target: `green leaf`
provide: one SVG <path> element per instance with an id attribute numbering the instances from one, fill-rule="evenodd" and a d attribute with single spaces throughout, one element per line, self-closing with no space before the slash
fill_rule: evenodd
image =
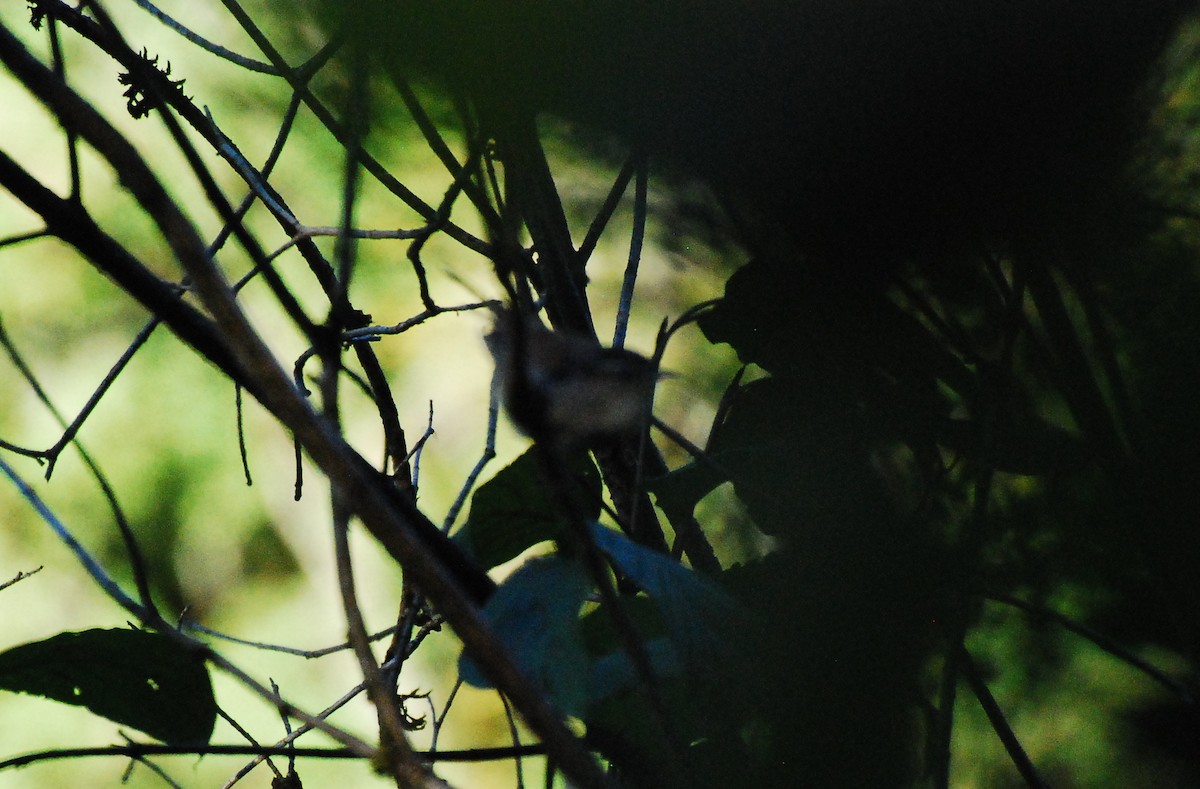
<path id="1" fill-rule="evenodd" d="M 0 689 L 37 695 L 65 703 L 83 706 L 104 718 L 133 727 L 169 744 L 207 743 L 212 734 L 217 712 L 209 676 L 202 659 L 169 637 L 156 633 L 125 629 L 94 629 L 81 632 L 65 632 L 42 641 L 21 645 L 0 654 Z"/>
<path id="2" fill-rule="evenodd" d="M 728 594 L 709 579 L 688 569 L 669 556 L 637 544 L 622 534 L 598 524 L 593 524 L 592 533 L 598 546 L 613 562 L 620 571 L 647 593 L 658 606 L 668 638 L 688 670 L 709 676 L 727 671 L 741 633 L 750 625 L 749 614 Z M 666 661 L 670 657 L 664 652 L 660 657 Z"/>
<path id="3" fill-rule="evenodd" d="M 541 542 L 558 538 L 565 533 L 567 525 L 547 490 L 539 468 L 535 449 L 531 448 L 485 483 L 473 494 L 468 522 L 456 534 L 454 539 L 484 567 L 490 568 L 512 559 L 531 546 Z M 601 496 L 601 480 L 595 467 L 586 455 L 581 455 L 570 465 L 571 479 L 578 480 L 582 489 L 578 498 L 583 503 L 590 519 L 598 516 Z"/>
<path id="4" fill-rule="evenodd" d="M 572 715 L 582 714 L 588 702 L 588 657 L 580 634 L 579 611 L 593 585 L 585 570 L 576 562 L 557 556 L 549 556 L 528 561 L 501 585 L 485 606 L 484 613 L 491 622 L 502 644 L 525 673 L 541 684 L 563 710 Z M 464 653 L 459 662 L 460 677 L 474 687 L 493 687 L 473 661 Z"/>

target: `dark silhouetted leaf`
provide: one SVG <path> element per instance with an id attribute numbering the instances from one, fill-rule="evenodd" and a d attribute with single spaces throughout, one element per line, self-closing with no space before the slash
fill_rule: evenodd
<path id="1" fill-rule="evenodd" d="M 95 629 L 76 633 L 62 633 L 45 640 L 15 647 L 0 655 L 0 688 L 36 695 L 84 707 L 105 718 L 135 728 L 169 744 L 208 743 L 215 723 L 216 707 L 209 676 L 202 660 L 172 639 L 161 634 L 127 629 Z"/>
<path id="2" fill-rule="evenodd" d="M 473 493 L 468 521 L 454 539 L 484 567 L 494 567 L 517 556 L 532 545 L 561 536 L 567 527 L 553 501 L 549 497 L 539 469 L 535 451 L 532 447 Z M 578 480 L 583 490 L 578 498 L 587 508 L 589 518 L 598 516 L 601 491 L 600 477 L 590 460 L 581 455 L 570 467 L 572 479 Z"/>
<path id="3" fill-rule="evenodd" d="M 727 480 L 727 476 L 711 460 L 701 460 L 690 463 L 652 481 L 647 485 L 647 489 L 655 495 L 655 501 L 672 522 L 692 517 L 696 504 L 718 486 Z"/>
<path id="4" fill-rule="evenodd" d="M 700 328 L 711 342 L 731 344 L 743 362 L 758 364 L 778 378 L 809 374 L 816 368 L 821 376 L 834 375 L 856 383 L 863 368 L 886 371 L 890 378 L 924 390 L 930 380 L 939 380 L 963 396 L 977 388 L 972 374 L 938 337 L 880 293 L 866 287 L 838 286 L 815 273 L 798 288 L 780 288 L 780 282 L 795 274 L 786 266 L 766 258 L 755 260 L 738 270 L 727 283 L 724 299 L 699 319 Z"/>

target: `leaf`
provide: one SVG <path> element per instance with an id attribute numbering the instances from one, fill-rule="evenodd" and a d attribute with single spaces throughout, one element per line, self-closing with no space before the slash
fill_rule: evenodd
<path id="1" fill-rule="evenodd" d="M 689 518 L 693 515 L 695 508 L 700 501 L 726 480 L 726 475 L 711 461 L 700 460 L 685 465 L 647 483 L 647 490 L 655 495 L 655 501 L 672 522 Z"/>
<path id="2" fill-rule="evenodd" d="M 208 743 L 217 715 L 210 679 L 202 659 L 169 637 L 157 633 L 125 629 L 94 629 L 81 632 L 64 632 L 42 641 L 25 644 L 0 654 L 0 688 L 46 697 L 61 702 L 83 706 L 104 718 L 133 727 L 169 744 Z"/>
<path id="3" fill-rule="evenodd" d="M 766 533 L 793 541 L 817 525 L 835 527 L 850 521 L 879 504 L 882 494 L 875 484 L 875 475 L 869 464 L 869 446 L 879 429 L 871 411 L 859 407 L 843 388 L 802 387 L 789 380 L 772 378 L 755 381 L 742 387 L 735 396 L 725 421 L 709 447 L 709 458 L 728 473 L 737 494 L 758 527 Z"/>
<path id="4" fill-rule="evenodd" d="M 494 567 L 515 557 L 532 545 L 561 537 L 567 527 L 556 506 L 549 496 L 539 468 L 535 449 L 531 448 L 481 486 L 472 496 L 470 513 L 466 525 L 455 534 L 454 539 L 485 568 Z M 571 477 L 579 481 L 583 489 L 579 497 L 589 518 L 598 516 L 601 493 L 601 480 L 592 462 L 583 454 L 570 467 Z"/>
<path id="5" fill-rule="evenodd" d="M 582 715 L 588 701 L 588 657 L 580 634 L 579 611 L 593 584 L 584 569 L 576 562 L 557 556 L 550 556 L 532 560 L 522 566 L 500 586 L 484 608 L 484 613 L 491 622 L 501 642 L 522 670 L 540 684 L 568 714 Z M 465 652 L 459 660 L 460 677 L 474 687 L 488 688 L 493 686 Z"/>
<path id="6" fill-rule="evenodd" d="M 728 669 L 726 663 L 735 656 L 735 647 L 740 632 L 750 625 L 749 614 L 728 594 L 709 579 L 688 569 L 669 556 L 637 544 L 618 532 L 595 523 L 591 531 L 598 546 L 626 576 L 647 593 L 658 605 L 668 638 L 688 670 L 709 676 Z M 667 661 L 670 657 L 664 653 L 659 657 Z"/>
<path id="7" fill-rule="evenodd" d="M 590 701 L 601 701 L 614 695 L 637 687 L 638 674 L 625 650 L 616 650 L 595 659 L 590 668 L 590 685 L 595 695 Z M 681 676 L 682 670 L 679 658 L 673 645 L 665 639 L 659 638 L 646 643 L 645 648 L 655 677 L 660 679 Z"/>
<path id="8" fill-rule="evenodd" d="M 804 376 L 817 369 L 819 379 L 858 375 L 861 367 L 886 370 L 891 378 L 924 386 L 935 378 L 962 395 L 976 389 L 972 374 L 944 343 L 910 315 L 870 287 L 851 286 L 816 269 L 803 274 L 770 258 L 759 258 L 742 267 L 728 280 L 724 297 L 699 319 L 699 326 L 710 342 L 731 344 L 743 362 L 753 362 L 777 377 Z M 780 287 L 780 282 L 793 282 L 792 287 Z"/>

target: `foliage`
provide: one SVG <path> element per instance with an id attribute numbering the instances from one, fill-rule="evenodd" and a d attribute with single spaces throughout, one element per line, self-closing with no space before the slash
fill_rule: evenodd
<path id="1" fill-rule="evenodd" d="M 520 457 L 479 487 L 472 496 L 470 513 L 466 523 L 455 535 L 455 540 L 481 565 L 490 569 L 509 561 L 536 544 L 562 538 L 567 530 L 567 524 L 542 484 L 535 451 L 527 450 Z M 590 460 L 583 456 L 572 468 L 572 477 L 580 482 L 589 500 L 596 503 L 584 514 L 591 519 L 597 518 L 600 510 L 601 481 L 598 473 Z"/>
<path id="2" fill-rule="evenodd" d="M 133 727 L 171 744 L 206 745 L 218 715 L 209 679 L 203 661 L 167 636 L 135 630 L 93 630 L 78 633 L 62 633 L 43 641 L 15 647 L 0 654 L 0 686 L 6 690 L 35 694 L 66 703 L 84 706 L 96 714 Z"/>
<path id="3" fill-rule="evenodd" d="M 203 66 L 125 35 L 104 4 L 30 0 L 40 51 L 3 16 L 0 49 L 8 80 L 62 130 L 68 187 L 61 190 L 35 155 L 0 152 L 0 181 L 30 221 L 0 243 L 28 277 L 32 250 L 52 249 L 93 267 L 145 326 L 70 420 L 55 410 L 64 378 L 41 379 L 58 349 L 20 350 L 43 321 L 62 321 L 79 337 L 98 308 L 87 297 L 29 310 L 0 336 L 24 393 L 61 424 L 3 425 L 2 452 L 55 469 L 75 456 L 104 495 L 105 519 L 67 501 L 58 512 L 16 471 L 14 489 L 135 629 L 51 633 L 0 654 L 0 687 L 73 704 L 162 740 L 103 751 L 144 761 L 162 753 L 236 754 L 220 737 L 243 736 L 245 753 L 289 757 L 288 782 L 318 757 L 352 757 L 402 786 L 444 786 L 439 737 L 462 683 L 504 701 L 512 745 L 453 757 L 510 759 L 520 785 L 526 756 L 578 786 L 943 786 L 973 780 L 960 757 L 994 735 L 1003 758 L 980 768 L 988 781 L 1072 782 L 1089 768 L 1035 731 L 1033 698 L 1064 698 L 1062 672 L 1099 650 L 1112 657 L 1107 738 L 1134 755 L 1093 781 L 1130 785 L 1159 770 L 1186 782 L 1200 769 L 1167 730 L 1197 731 L 1195 655 L 1200 651 L 1200 539 L 1193 527 L 1200 446 L 1196 205 L 1191 191 L 1196 31 L 1190 29 L 1160 57 L 1191 3 L 975 4 L 921 14 L 905 3 L 696 4 L 682 18 L 669 3 L 418 5 L 366 0 L 296 9 L 224 7 L 264 59 L 246 58 L 164 19 L 217 63 L 267 81 L 225 91 L 274 123 L 274 147 L 259 149 L 263 126 L 207 111 Z M 230 519 L 246 568 L 261 567 L 267 583 L 229 570 L 226 593 L 294 595 L 283 579 L 304 565 L 281 517 L 234 514 L 182 447 L 137 458 L 114 486 L 108 468 L 156 427 L 119 389 L 147 356 L 178 370 L 197 357 L 236 403 L 239 459 L 220 472 L 251 481 L 248 416 L 295 443 L 295 498 L 328 482 L 327 509 L 290 510 L 334 537 L 319 550 L 345 645 L 315 652 L 253 639 L 257 655 L 353 653 L 354 688 L 331 707 L 301 682 L 268 689 L 264 663 L 234 664 L 208 622 L 222 603 L 185 583 L 191 535 Z M 654 289 L 656 248 L 689 249 L 674 233 L 694 225 L 738 263 L 720 298 L 689 305 L 695 270 Z M 693 327 L 740 360 L 696 445 L 669 424 L 698 410 L 685 383 L 722 377 L 701 365 Z M 213 667 L 283 716 L 284 735 L 237 723 L 247 698 L 216 688 L 231 728 L 217 728 Z M 440 434 L 478 430 L 485 446 L 454 485 L 429 480 L 429 463 L 444 463 Z M 613 167 L 613 181 L 579 198 L 548 151 L 572 141 L 601 152 L 580 181 Z M 413 657 L 460 647 L 452 689 L 421 694 Z M 651 361 L 621 348 L 636 314 L 650 324 L 667 311 Z M 136 430 L 106 434 L 96 459 L 78 441 L 118 404 Z M 734 508 L 756 553 L 733 563 L 717 536 Z M 115 60 L 119 74 L 85 96 L 76 57 Z M 477 337 L 450 316 L 477 311 L 493 320 L 494 374 Z M 121 182 L 119 224 L 91 190 L 97 169 Z M 656 417 L 645 425 L 637 388 L 661 360 Z M 188 405 L 165 419 L 222 434 L 212 412 Z M 1141 110 L 1158 63 L 1175 68 L 1153 116 Z M 619 283 L 604 275 L 604 244 L 629 249 Z M 355 696 L 373 705 L 355 724 L 330 716 Z M 497 425 L 502 405 L 531 433 L 532 446 Z M 154 495 L 127 513 L 118 492 L 141 483 Z M 489 407 L 457 398 L 492 374 Z M 425 382 L 456 373 L 426 414 Z M 464 283 L 500 298 L 445 302 Z M 298 144 L 317 166 L 275 168 Z M 4 269 L 12 293 L 34 293 L 38 282 Z M 705 184 L 715 199 L 690 204 L 689 177 Z M 377 558 L 403 587 L 366 575 Z M 161 325 L 174 336 L 166 351 L 147 343 Z M 313 728 L 336 743 L 297 749 Z M 438 372 L 396 352 L 405 340 Z M 1120 684 L 1136 674 L 1147 688 L 1121 695 Z M 307 613 L 287 633 L 325 624 Z M 592 419 L 574 426 L 582 392 Z M 103 537 L 74 524 L 110 523 Z M 409 708 L 427 697 L 429 721 Z M 336 227 L 301 220 L 336 215 Z"/>

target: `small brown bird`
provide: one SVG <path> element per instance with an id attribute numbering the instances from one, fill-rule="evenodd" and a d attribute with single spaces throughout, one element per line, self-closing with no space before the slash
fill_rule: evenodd
<path id="1" fill-rule="evenodd" d="M 494 384 L 513 423 L 527 435 L 563 448 L 580 446 L 591 439 L 638 432 L 649 424 L 658 372 L 652 360 L 623 349 L 602 347 L 586 338 L 549 330 L 535 317 L 521 317 L 511 310 L 499 311 L 492 332 L 484 338 L 498 369 Z"/>

